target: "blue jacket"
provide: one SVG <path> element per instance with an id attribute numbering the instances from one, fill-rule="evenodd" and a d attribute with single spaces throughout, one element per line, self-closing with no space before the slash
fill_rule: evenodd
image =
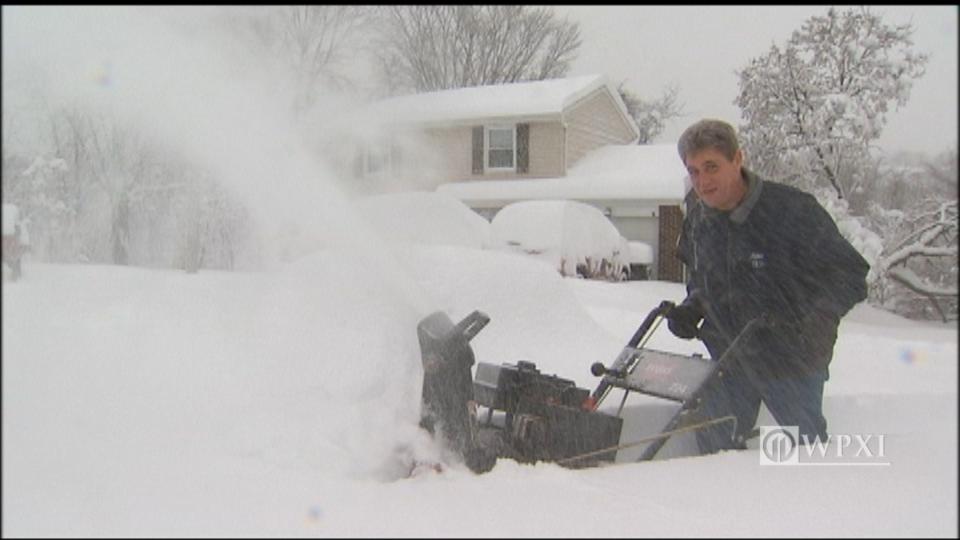
<path id="1" fill-rule="evenodd" d="M 840 318 L 867 296 L 866 276 L 870 266 L 851 244 L 841 236 L 832 218 L 812 195 L 787 185 L 765 181 L 746 169 L 742 170 L 749 187 L 745 198 L 738 207 L 728 212 L 714 210 L 695 200 L 690 203 L 678 244 L 678 255 L 688 270 L 686 303 L 697 305 L 705 317 L 700 335 L 714 359 L 719 358 L 748 322 L 758 316 L 767 316 L 774 324 L 762 326 L 740 351 L 741 360 L 749 363 L 754 372 L 764 377 L 781 378 L 826 371 L 831 360 Z"/>

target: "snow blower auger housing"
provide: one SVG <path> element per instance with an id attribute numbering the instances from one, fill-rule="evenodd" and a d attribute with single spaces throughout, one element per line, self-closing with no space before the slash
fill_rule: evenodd
<path id="1" fill-rule="evenodd" d="M 594 375 L 603 377 L 592 393 L 567 379 L 541 373 L 534 363 L 525 361 L 499 364 L 477 363 L 475 379 L 471 382 L 471 371 L 476 359 L 468 342 L 491 320 L 484 313 L 475 311 L 455 325 L 445 313 L 435 312 L 418 323 L 418 333 L 424 371 L 420 424 L 447 448 L 458 454 L 472 471 L 480 473 L 491 469 L 500 456 L 526 463 L 548 460 L 573 469 L 614 461 L 619 449 L 640 444 L 647 445 L 638 461 L 651 460 L 672 434 L 733 420 L 733 416 L 708 420 L 699 415 L 702 390 L 719 375 L 742 336 L 753 330 L 754 324 L 748 325 L 719 361 L 646 349 L 640 344 L 661 317 L 674 305 L 666 300 L 649 313 L 627 345 L 609 367 L 597 362 L 590 369 Z M 620 444 L 623 418 L 598 410 L 599 404 L 613 386 L 678 402 L 681 406 L 659 435 L 627 444 Z M 478 415 L 478 407 L 485 407 L 485 414 Z"/>
<path id="2" fill-rule="evenodd" d="M 421 417 L 421 424 L 447 447 L 461 456 L 468 467 L 476 473 L 491 469 L 498 457 L 512 458 L 520 462 L 555 461 L 614 446 L 618 443 L 622 426 L 622 418 L 582 408 L 590 396 L 589 390 L 577 387 L 573 381 L 541 373 L 532 362 L 496 365 L 481 362 L 477 364 L 475 380 L 471 383 L 471 370 L 475 357 L 468 342 L 489 322 L 489 317 L 477 310 L 455 325 L 443 312 L 436 312 L 420 322 L 418 329 L 424 372 Z M 585 466 L 613 460 L 615 451 L 597 457 L 584 459 L 574 466 Z M 478 406 L 486 407 L 487 413 L 482 423 L 477 417 Z"/>

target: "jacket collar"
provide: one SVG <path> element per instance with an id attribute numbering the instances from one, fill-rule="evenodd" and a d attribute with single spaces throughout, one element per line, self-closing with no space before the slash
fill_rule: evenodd
<path id="1" fill-rule="evenodd" d="M 722 211 L 711 208 L 701 202 L 701 206 L 705 216 L 713 218 L 726 214 L 732 222 L 738 225 L 743 224 L 748 218 L 750 213 L 760 197 L 763 185 L 763 180 L 753 172 L 743 167 L 740 172 L 747 183 L 747 192 L 743 199 L 737 207 L 727 212 Z"/>
<path id="2" fill-rule="evenodd" d="M 742 174 L 746 180 L 748 185 L 748 190 L 743 200 L 738 206 L 731 211 L 730 216 L 731 221 L 737 224 L 741 224 L 745 222 L 760 196 L 763 186 L 763 182 L 761 178 L 746 168 L 742 168 Z"/>

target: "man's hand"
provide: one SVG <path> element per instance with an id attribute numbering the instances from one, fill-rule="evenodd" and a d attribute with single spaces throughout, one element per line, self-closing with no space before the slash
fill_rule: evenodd
<path id="1" fill-rule="evenodd" d="M 697 338 L 699 334 L 699 330 L 698 326 L 703 317 L 699 309 L 695 306 L 685 302 L 670 309 L 665 315 L 668 321 L 668 328 L 674 335 L 682 339 L 690 339 Z"/>

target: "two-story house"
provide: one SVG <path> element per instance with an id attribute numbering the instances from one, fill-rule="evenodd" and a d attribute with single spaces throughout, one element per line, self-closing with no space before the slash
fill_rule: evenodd
<path id="1" fill-rule="evenodd" d="M 627 240 L 642 241 L 654 248 L 653 278 L 680 281 L 681 269 L 673 254 L 680 223 L 685 173 L 673 145 L 637 146 L 638 130 L 617 91 L 601 74 L 560 79 L 465 88 L 394 97 L 370 104 L 363 113 L 368 121 L 377 123 L 378 129 L 367 134 L 353 162 L 353 175 L 376 191 L 401 189 L 440 190 L 455 196 L 489 219 L 509 202 L 533 199 L 571 199 L 591 204 L 603 210 Z"/>

